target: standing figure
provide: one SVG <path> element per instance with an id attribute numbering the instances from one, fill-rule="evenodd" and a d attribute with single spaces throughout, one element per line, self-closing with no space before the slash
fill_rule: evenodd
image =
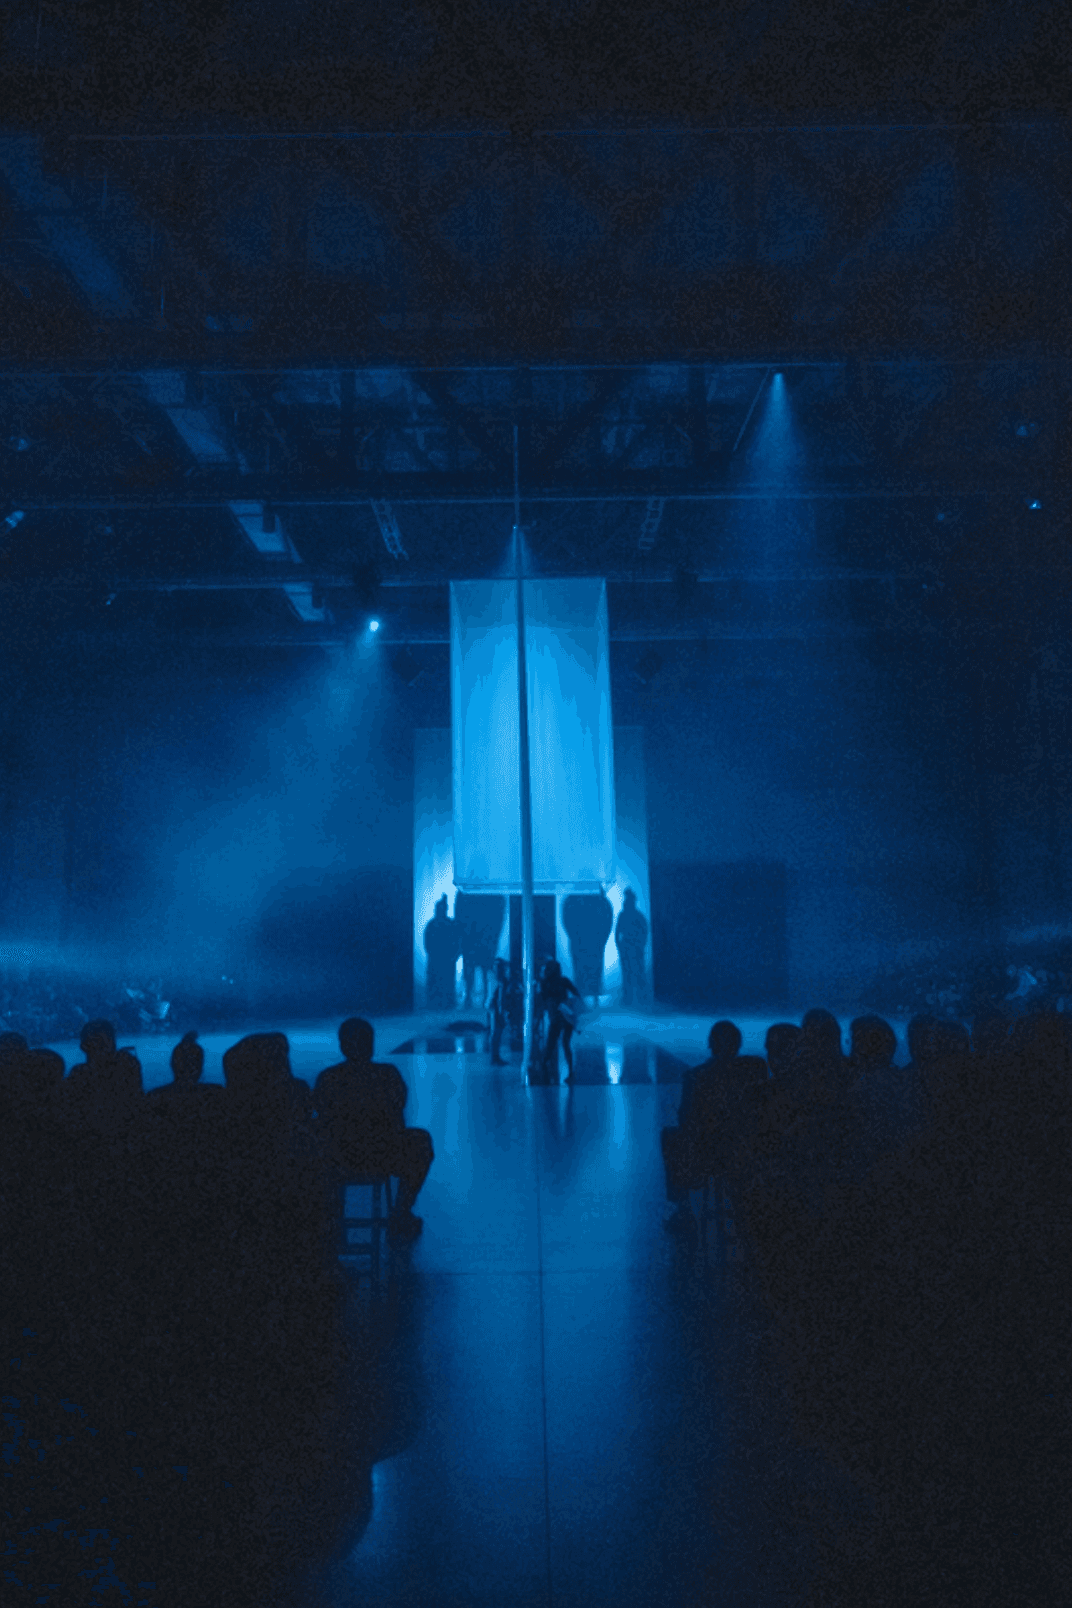
<path id="1" fill-rule="evenodd" d="M 627 1007 L 640 1006 L 645 1000 L 645 951 L 649 924 L 637 907 L 635 894 L 631 888 L 624 893 L 623 907 L 618 919 L 615 936 L 620 958 L 622 978 L 622 1004 Z"/>
<path id="2" fill-rule="evenodd" d="M 459 946 L 456 924 L 448 917 L 448 900 L 445 893 L 436 903 L 433 919 L 426 926 L 424 932 L 424 945 L 428 959 L 427 972 L 427 1003 L 430 1008 L 453 1010 L 455 1003 L 455 975 Z"/>
<path id="3" fill-rule="evenodd" d="M 614 924 L 613 907 L 602 890 L 598 895 L 586 894 L 571 894 L 562 903 L 562 921 L 569 939 L 575 979 L 581 996 L 590 1001 L 594 1009 L 598 1004 L 598 997 L 603 991 L 604 952 Z"/>
<path id="4" fill-rule="evenodd" d="M 542 1068 L 546 1076 L 557 1074 L 558 1060 L 556 1056 L 560 1040 L 568 1069 L 566 1082 L 572 1081 L 573 1067 L 571 1040 L 576 1024 L 572 1000 L 581 1001 L 580 993 L 571 980 L 565 977 L 557 960 L 549 960 L 544 967 L 539 997 L 540 1010 L 547 1014 L 548 1028 L 542 1058 Z"/>
<path id="5" fill-rule="evenodd" d="M 454 908 L 454 925 L 463 965 L 463 1007 L 473 1007 L 477 1004 L 476 975 L 478 969 L 482 975 L 481 1003 L 486 1006 L 492 987 L 491 978 L 505 914 L 505 901 L 502 895 L 473 894 L 460 891 L 456 894 Z"/>
<path id="6" fill-rule="evenodd" d="M 501 1066 L 506 1064 L 501 1055 L 501 1043 L 508 1016 L 509 967 L 505 960 L 497 959 L 495 963 L 495 984 L 487 1005 L 487 1011 L 490 1035 L 490 1056 L 492 1065 Z"/>

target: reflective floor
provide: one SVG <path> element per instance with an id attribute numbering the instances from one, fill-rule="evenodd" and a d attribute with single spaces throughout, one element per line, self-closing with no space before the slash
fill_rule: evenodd
<path id="1" fill-rule="evenodd" d="M 568 1086 L 527 1087 L 517 1062 L 493 1069 L 478 1037 L 426 1018 L 378 1022 L 376 1058 L 396 1061 L 411 1091 L 406 1121 L 430 1129 L 437 1157 L 417 1207 L 425 1222 L 421 1239 L 390 1257 L 386 1288 L 373 1300 L 385 1339 L 380 1355 L 383 1421 L 367 1527 L 346 1558 L 315 1570 L 305 1593 L 309 1608 L 424 1608 L 663 1608 L 800 1602 L 815 1553 L 813 1504 L 836 1510 L 852 1497 L 817 1456 L 794 1445 L 783 1400 L 770 1382 L 771 1340 L 761 1307 L 735 1268 L 668 1236 L 658 1129 L 675 1120 L 681 1068 L 702 1058 L 710 1020 L 609 1015 L 588 1022 L 576 1042 L 576 1079 Z M 309 1079 L 336 1056 L 332 1023 L 289 1030 L 294 1070 Z M 164 1080 L 170 1039 L 138 1042 L 147 1087 Z M 234 1035 L 205 1035 L 208 1077 L 221 1078 L 219 1057 Z M 766 1020 L 742 1021 L 746 1050 L 761 1047 Z"/>

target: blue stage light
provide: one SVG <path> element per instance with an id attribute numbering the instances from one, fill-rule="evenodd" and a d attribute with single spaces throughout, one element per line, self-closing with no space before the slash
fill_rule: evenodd
<path id="1" fill-rule="evenodd" d="M 1036 511 L 1041 509 L 1042 505 L 1040 500 L 1036 499 L 1028 500 L 1028 508 Z"/>
<path id="2" fill-rule="evenodd" d="M 381 622 L 377 619 L 372 619 L 369 623 L 369 631 L 372 633 L 376 633 L 379 631 Z"/>

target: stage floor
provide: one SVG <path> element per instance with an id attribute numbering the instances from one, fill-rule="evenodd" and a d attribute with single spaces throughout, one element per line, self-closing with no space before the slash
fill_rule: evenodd
<path id="1" fill-rule="evenodd" d="M 833 1514 L 843 1510 L 852 1488 L 816 1455 L 793 1445 L 787 1406 L 771 1382 L 771 1336 L 761 1305 L 733 1269 L 717 1271 L 701 1250 L 668 1236 L 658 1130 L 675 1119 L 681 1067 L 702 1059 L 711 1018 L 609 1012 L 588 1020 L 576 1042 L 579 1079 L 569 1086 L 529 1087 L 515 1057 L 500 1069 L 437 1016 L 378 1020 L 376 1057 L 399 1065 L 410 1091 L 407 1121 L 431 1130 L 436 1159 L 418 1204 L 425 1232 L 413 1246 L 392 1254 L 382 1309 L 390 1338 L 380 1357 L 386 1429 L 373 1472 L 372 1517 L 351 1554 L 310 1584 L 301 1608 L 550 1608 L 738 1608 L 801 1601 L 814 1542 L 797 1520 L 801 1492 Z M 334 1023 L 287 1025 L 294 1070 L 308 1080 L 338 1056 Z M 147 1087 L 165 1080 L 172 1038 L 136 1040 Z M 221 1051 L 240 1034 L 206 1034 L 207 1076 L 219 1081 Z M 748 1051 L 760 1049 L 769 1018 L 739 1018 Z M 76 1047 L 57 1045 L 70 1064 Z"/>

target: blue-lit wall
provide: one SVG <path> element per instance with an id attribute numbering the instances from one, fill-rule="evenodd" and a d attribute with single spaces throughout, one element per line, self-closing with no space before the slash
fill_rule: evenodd
<path id="1" fill-rule="evenodd" d="M 684 645 L 634 701 L 645 720 L 648 750 L 660 759 L 648 767 L 648 816 L 653 885 L 666 868 L 703 868 L 711 886 L 726 889 L 691 935 L 696 948 L 735 946 L 738 934 L 754 945 L 753 924 L 778 921 L 776 884 L 784 886 L 784 962 L 786 1003 L 800 1005 L 824 998 L 854 1000 L 875 970 L 977 943 L 984 921 L 977 822 L 962 692 L 951 679 L 943 648 L 916 642 L 881 664 L 863 661 L 847 647 L 838 661 L 791 643 Z M 754 866 L 757 884 L 752 899 L 733 873 Z M 774 973 L 778 933 L 756 956 Z M 1019 876 L 1027 877 L 1027 859 L 1019 855 Z"/>
<path id="2" fill-rule="evenodd" d="M 105 987 L 124 977 L 162 975 L 169 986 L 204 995 L 222 985 L 251 1007 L 295 1011 L 409 1004 L 411 996 L 412 822 L 411 720 L 381 666 L 269 651 L 158 660 L 124 655 L 41 663 L 34 691 L 10 737 L 2 794 L 8 827 L 0 870 L 0 945 L 17 947 L 20 963 L 79 976 L 96 971 Z"/>
<path id="3" fill-rule="evenodd" d="M 179 976 L 200 991 L 229 975 L 263 1003 L 281 982 L 312 1009 L 332 993 L 409 1002 L 421 912 L 447 878 L 449 774 L 440 803 L 441 856 L 429 888 L 414 880 L 414 727 L 449 722 L 447 652 L 408 703 L 382 682 L 355 701 L 356 668 L 273 651 L 210 654 L 200 664 L 188 655 L 43 655 L 25 667 L 23 699 L 4 705 L 0 805 L 0 965 Z M 643 644 L 613 643 L 611 668 L 617 728 L 643 728 L 651 869 L 677 865 L 784 867 L 787 986 L 794 1003 L 855 993 L 871 968 L 976 942 L 986 909 L 999 930 L 1012 934 L 1068 923 L 1066 890 L 1072 887 L 1072 649 L 1038 665 L 978 662 L 940 636 L 824 647 L 784 640 L 659 644 L 663 667 L 642 684 L 633 670 Z M 619 855 L 626 836 L 618 778 Z M 362 973 L 355 953 L 384 968 Z M 607 988 L 613 987 L 613 946 L 608 946 Z M 332 952 L 316 947 L 345 929 Z"/>

